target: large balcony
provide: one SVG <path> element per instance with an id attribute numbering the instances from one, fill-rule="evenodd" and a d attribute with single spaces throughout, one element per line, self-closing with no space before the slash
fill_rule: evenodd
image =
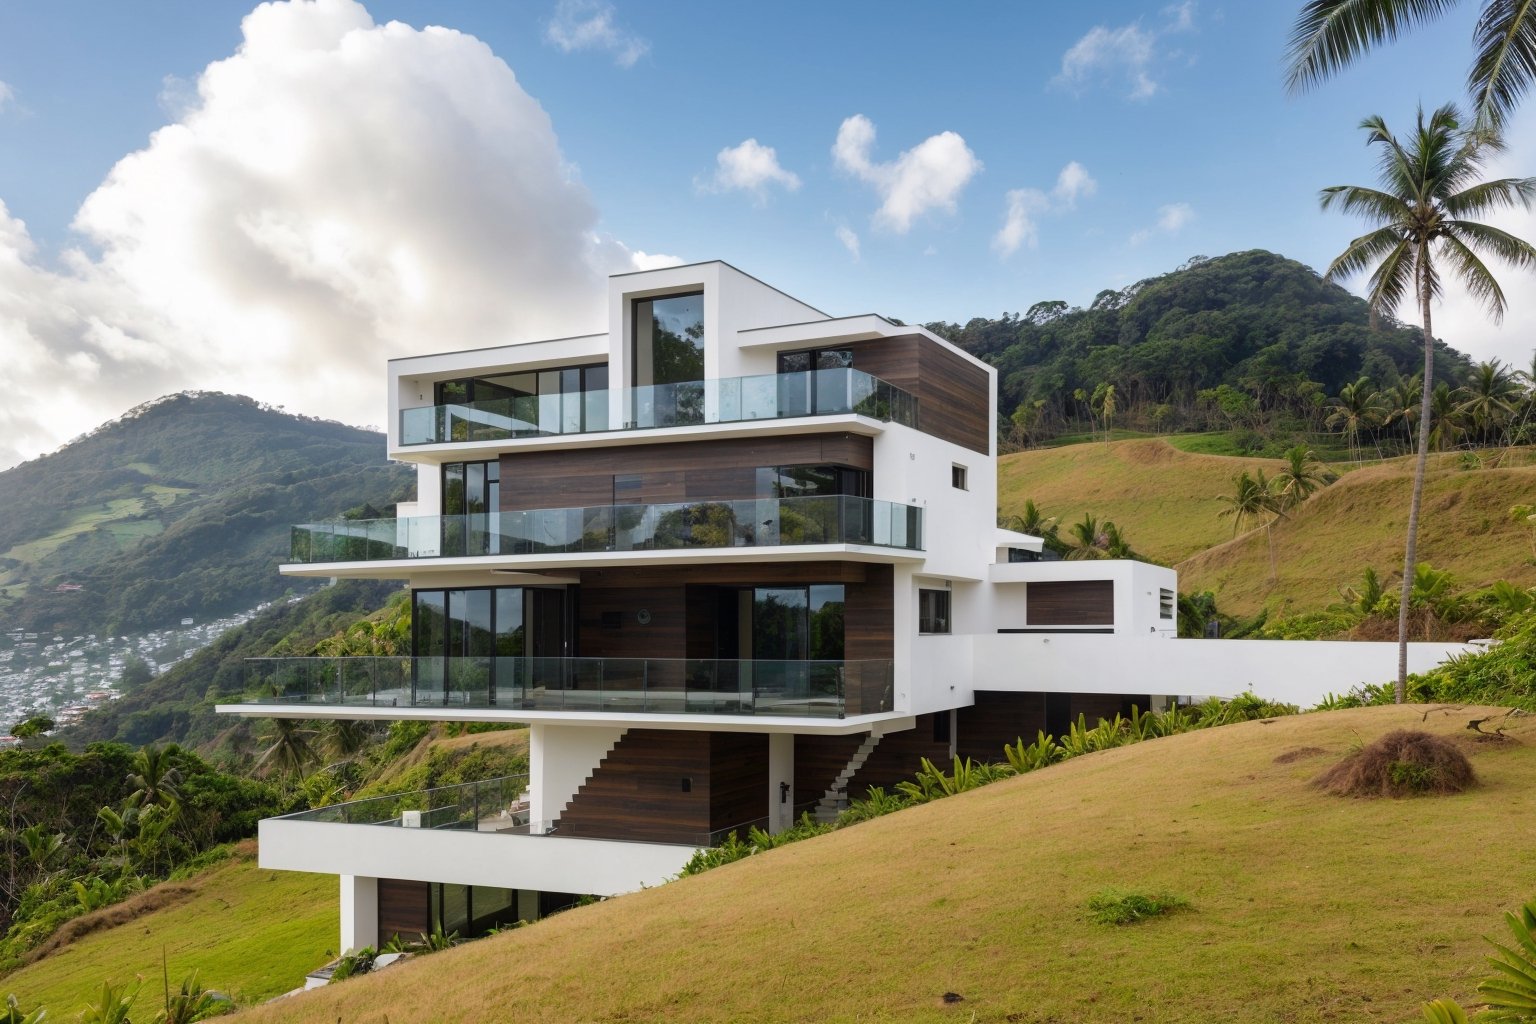
<path id="1" fill-rule="evenodd" d="M 247 705 L 360 708 L 476 709 L 683 716 L 694 715 L 835 719 L 891 712 L 893 708 L 893 663 L 888 660 L 809 661 L 607 658 L 474 657 L 400 657 L 252 658 L 245 661 Z"/>
<path id="2" fill-rule="evenodd" d="M 449 516 L 339 521 L 295 526 L 292 531 L 290 561 L 297 564 L 489 556 L 823 545 L 865 545 L 922 551 L 922 508 L 842 494 L 805 497 L 550 509 Z"/>
<path id="3" fill-rule="evenodd" d="M 472 403 L 429 406 L 401 410 L 400 441 L 401 446 L 456 442 L 492 441 L 582 433 L 678 427 L 842 414 L 854 414 L 916 428 L 918 424 L 918 401 L 912 394 L 859 370 L 844 368 L 714 379 L 627 389 L 629 422 L 610 423 L 610 391 L 600 390 L 517 397 Z"/>

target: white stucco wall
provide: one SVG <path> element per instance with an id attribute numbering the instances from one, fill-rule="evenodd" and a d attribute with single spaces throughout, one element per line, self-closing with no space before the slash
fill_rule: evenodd
<path id="1" fill-rule="evenodd" d="M 607 726 L 564 726 L 534 721 L 529 727 L 530 818 L 535 822 L 548 822 L 558 818 L 565 806 L 627 731 L 627 727 Z"/>
<path id="2" fill-rule="evenodd" d="M 259 822 L 259 863 L 262 868 L 305 871 L 368 878 L 391 878 L 610 896 L 661 884 L 677 873 L 694 852 L 692 847 L 662 844 L 318 822 L 276 818 Z M 353 889 L 354 910 L 364 909 L 356 900 L 363 894 Z"/>

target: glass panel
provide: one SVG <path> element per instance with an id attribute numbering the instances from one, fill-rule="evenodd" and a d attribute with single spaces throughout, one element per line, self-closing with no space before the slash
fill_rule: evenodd
<path id="1" fill-rule="evenodd" d="M 414 685 L 418 693 L 441 693 L 443 689 L 443 659 L 447 653 L 447 616 L 446 593 L 440 590 L 414 592 L 413 627 L 413 649 L 415 670 Z"/>
<path id="2" fill-rule="evenodd" d="M 584 410 L 584 429 L 588 431 L 599 431 L 608 429 L 608 396 L 607 391 L 609 375 L 608 367 L 605 365 L 589 367 L 584 370 L 583 388 Z"/>
<path id="3" fill-rule="evenodd" d="M 844 585 L 813 585 L 809 589 L 810 635 L 810 659 L 840 661 L 844 658 L 844 624 L 845 590 Z"/>
<path id="4" fill-rule="evenodd" d="M 662 385 L 704 380 L 704 351 L 703 294 L 694 294 L 642 300 L 635 302 L 634 342 L 635 386 Z"/>
<path id="5" fill-rule="evenodd" d="M 468 886 L 446 883 L 442 885 L 441 910 L 442 931 L 449 935 L 456 933 L 462 937 L 468 934 L 469 926 L 469 897 Z"/>
<path id="6" fill-rule="evenodd" d="M 754 592 L 753 636 L 753 659 L 792 660 L 805 658 L 808 650 L 808 626 L 807 622 L 808 596 L 806 587 L 790 588 L 756 588 Z"/>

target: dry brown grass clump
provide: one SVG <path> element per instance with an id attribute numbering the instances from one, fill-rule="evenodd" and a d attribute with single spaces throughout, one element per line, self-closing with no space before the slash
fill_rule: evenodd
<path id="1" fill-rule="evenodd" d="M 1298 761 L 1322 755 L 1326 753 L 1325 749 L 1315 746 L 1306 746 L 1287 751 L 1273 758 L 1275 764 L 1291 764 Z"/>
<path id="2" fill-rule="evenodd" d="M 1450 740 L 1424 731 L 1398 729 L 1350 754 L 1314 780 L 1326 792 L 1340 796 L 1369 797 L 1455 794 L 1464 791 L 1476 782 L 1474 770 L 1464 753 Z"/>
<path id="3" fill-rule="evenodd" d="M 66 921 L 45 941 L 27 953 L 24 959 L 26 963 L 32 963 L 94 932 L 120 926 L 140 917 L 182 902 L 197 894 L 197 889 L 186 884 L 166 883 L 141 892 L 121 902 Z"/>

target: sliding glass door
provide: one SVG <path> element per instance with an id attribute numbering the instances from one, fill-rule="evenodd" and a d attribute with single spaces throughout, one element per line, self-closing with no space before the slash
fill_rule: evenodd
<path id="1" fill-rule="evenodd" d="M 526 659 L 562 659 L 567 657 L 569 640 L 565 590 L 552 588 L 502 588 L 414 590 L 413 631 L 416 703 L 479 706 L 496 704 L 498 688 L 504 691 L 520 684 Z"/>

